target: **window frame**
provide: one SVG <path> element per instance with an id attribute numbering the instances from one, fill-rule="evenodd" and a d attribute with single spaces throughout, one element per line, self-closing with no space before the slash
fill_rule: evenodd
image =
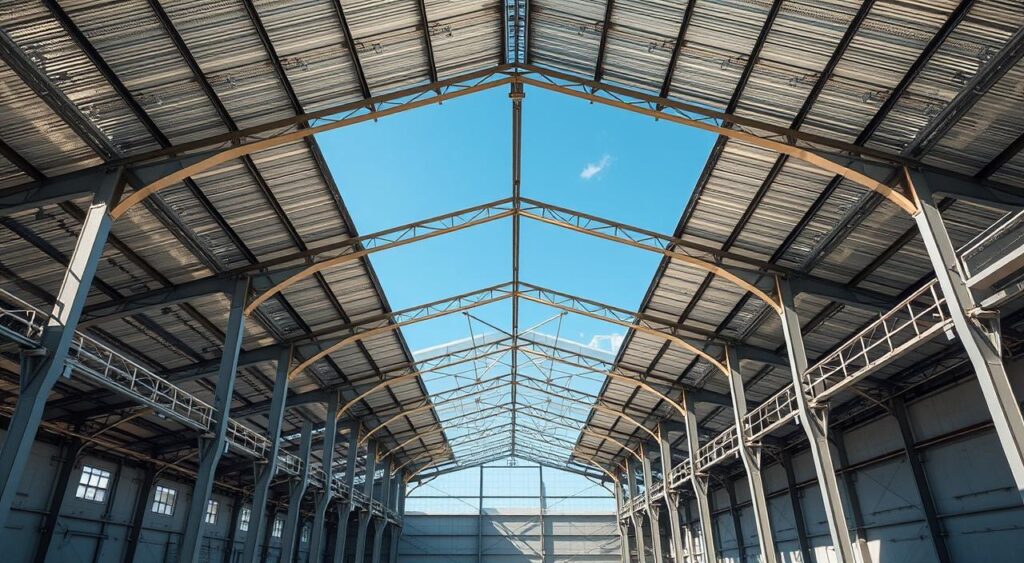
<path id="1" fill-rule="evenodd" d="M 173 516 L 176 506 L 177 490 L 167 486 L 158 484 L 154 488 L 154 493 L 151 505 L 151 512 L 165 516 Z"/>
<path id="2" fill-rule="evenodd" d="M 76 499 L 88 502 L 93 502 L 101 504 L 105 503 L 113 482 L 112 472 L 98 467 L 83 464 L 81 468 L 79 481 L 76 488 L 75 495 Z"/>

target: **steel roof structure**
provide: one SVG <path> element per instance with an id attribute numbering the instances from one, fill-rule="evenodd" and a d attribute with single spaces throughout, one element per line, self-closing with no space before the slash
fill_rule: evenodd
<path id="1" fill-rule="evenodd" d="M 109 211 L 112 228 L 78 327 L 84 338 L 116 353 L 167 389 L 210 402 L 232 310 L 243 307 L 246 318 L 229 416 L 252 433 L 268 434 L 275 379 L 289 384 L 283 436 L 331 418 L 352 419 L 413 479 L 512 456 L 617 481 L 620 468 L 667 424 L 695 423 L 702 440 L 723 436 L 735 426 L 735 373 L 753 413 L 793 384 L 785 315 L 796 314 L 812 369 L 852 361 L 843 347 L 893 330 L 890 312 L 919 304 L 935 286 L 933 260 L 919 231 L 923 184 L 941 195 L 937 203 L 954 246 L 981 256 L 985 244 L 968 244 L 1016 225 L 1006 211 L 1024 204 L 1024 5 L 1014 0 L 972 0 L 909 3 L 868 0 L 493 1 L 181 0 L 41 0 L 0 5 L 0 241 L 4 300 L 41 312 L 53 305 L 99 182 L 115 173 L 126 186 Z M 656 233 L 520 196 L 521 112 L 530 89 L 544 89 L 716 133 L 718 140 L 675 232 Z M 377 233 L 358 233 L 313 135 L 493 88 L 510 90 L 513 158 L 509 198 Z M 392 311 L 370 264 L 370 254 L 494 221 L 513 223 L 513 261 L 507 283 L 400 311 Z M 662 261 L 638 311 L 623 310 L 519 279 L 518 233 L 522 221 L 539 222 L 660 254 Z M 197 444 L 181 421 L 95 374 L 59 380 L 42 416 L 53 428 L 102 429 L 110 448 L 189 467 Z M 872 373 L 828 393 L 834 420 L 858 415 L 898 389 L 920 384 L 965 361 L 958 343 L 935 337 L 871 366 Z M 526 301 L 610 322 L 630 331 L 614 359 L 551 336 L 549 327 L 520 327 L 517 308 Z M 479 327 L 482 336 L 414 358 L 400 328 L 493 303 L 509 304 L 509 327 Z M 1007 296 L 998 303 L 1007 342 L 1021 329 L 1020 304 Z M 17 398 L 15 345 L 5 347 L 6 402 Z M 805 437 L 798 427 L 773 426 L 765 443 L 782 444 Z M 245 302 L 232 300 L 240 279 Z M 671 445 L 695 453 L 680 437 Z"/>

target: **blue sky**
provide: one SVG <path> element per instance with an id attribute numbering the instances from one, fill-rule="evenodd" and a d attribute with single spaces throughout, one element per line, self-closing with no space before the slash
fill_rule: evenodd
<path id="1" fill-rule="evenodd" d="M 359 232 L 363 234 L 511 196 L 511 103 L 505 89 L 499 88 L 321 135 L 318 140 Z M 523 105 L 522 195 L 664 233 L 672 233 L 715 140 L 713 134 L 528 87 Z M 393 309 L 400 309 L 507 281 L 511 278 L 511 221 L 505 220 L 373 255 L 371 259 Z M 638 308 L 659 260 L 658 255 L 525 220 L 521 228 L 521 280 L 633 310 Z M 469 336 L 466 318 L 457 315 L 410 326 L 403 331 L 413 351 Z M 571 315 L 563 320 L 562 336 L 586 343 L 597 335 L 624 334 L 623 328 Z M 510 326 L 510 304 L 501 303 L 478 309 L 477 315 L 506 329 Z M 550 317 L 556 311 L 523 303 L 521 327 Z"/>

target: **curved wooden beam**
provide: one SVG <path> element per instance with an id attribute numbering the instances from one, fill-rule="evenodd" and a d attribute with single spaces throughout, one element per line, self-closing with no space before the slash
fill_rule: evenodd
<path id="1" fill-rule="evenodd" d="M 299 282 L 325 270 L 338 267 L 374 253 L 403 246 L 417 242 L 434 238 L 509 217 L 515 213 L 512 209 L 498 211 L 499 207 L 511 200 L 500 200 L 492 203 L 460 210 L 455 212 L 348 240 L 345 244 L 352 250 L 328 259 L 316 262 L 271 287 L 254 298 L 246 307 L 244 311 L 248 317 L 264 302 Z M 465 215 L 490 211 L 493 206 L 497 212 L 493 214 L 486 214 L 482 217 L 471 219 L 463 223 L 440 228 L 426 229 L 424 234 L 416 235 L 377 245 L 372 248 L 358 248 L 365 241 L 382 238 L 388 235 L 399 235 L 435 223 Z"/>
<path id="2" fill-rule="evenodd" d="M 260 151 L 265 150 L 310 137 L 317 134 L 368 121 L 373 121 L 386 116 L 420 107 L 436 104 L 444 100 L 452 99 L 511 83 L 513 77 L 506 77 L 493 81 L 480 83 L 457 90 L 450 91 L 438 96 L 416 99 L 403 104 L 395 105 L 374 111 L 341 119 L 313 127 L 303 128 L 257 141 L 243 144 L 227 149 L 161 178 L 131 193 L 110 211 L 110 215 L 115 221 L 130 209 L 151 195 L 224 163 Z M 368 105 L 369 100 L 362 100 L 335 109 L 335 114 L 353 111 Z M 392 97 L 400 97 L 401 93 L 397 93 Z"/>
<path id="3" fill-rule="evenodd" d="M 670 341 L 706 360 L 727 377 L 729 373 L 727 367 L 716 358 L 677 336 L 640 325 L 602 316 L 585 311 L 576 309 L 522 293 L 517 290 L 516 296 L 530 301 L 562 310 L 615 324 Z"/>
<path id="4" fill-rule="evenodd" d="M 768 294 L 753 284 L 749 283 L 727 269 L 716 264 L 695 258 L 682 253 L 667 249 L 663 249 L 644 244 L 621 237 L 617 237 L 602 231 L 585 229 L 581 227 L 534 214 L 527 211 L 519 211 L 518 215 L 543 223 L 548 224 L 572 231 L 615 242 L 636 248 L 656 252 L 675 260 L 703 270 L 726 279 L 742 289 L 751 293 L 773 308 L 777 313 L 781 313 L 782 307 L 780 300 Z"/>

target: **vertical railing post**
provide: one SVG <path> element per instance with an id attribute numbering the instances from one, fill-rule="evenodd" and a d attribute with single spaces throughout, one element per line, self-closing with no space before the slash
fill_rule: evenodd
<path id="1" fill-rule="evenodd" d="M 808 363 L 800 326 L 791 288 L 786 280 L 777 277 L 777 292 L 782 301 L 782 328 L 788 354 L 800 423 L 807 435 L 833 545 L 839 563 L 854 563 L 854 552 L 845 516 L 828 439 L 827 407 L 820 405 L 812 406 L 803 376 L 807 370 Z"/>
<path id="2" fill-rule="evenodd" d="M 308 421 L 303 424 L 301 431 L 301 443 L 298 455 L 302 463 L 302 468 L 299 475 L 294 477 L 288 484 L 288 498 L 287 511 L 282 529 L 281 544 L 281 563 L 291 563 L 295 555 L 298 537 L 298 531 L 302 501 L 309 484 L 310 457 L 312 438 L 312 425 Z"/>
<path id="3" fill-rule="evenodd" d="M 214 411 L 209 437 L 200 439 L 199 464 L 192 496 L 190 502 L 178 560 L 184 563 L 192 563 L 198 559 L 207 505 L 211 495 L 217 466 L 226 448 L 228 426 L 239 355 L 244 334 L 245 315 L 243 311 L 248 297 L 249 285 L 248 277 L 236 280 L 230 297 L 231 303 L 218 372 L 213 405 Z"/>
<path id="4" fill-rule="evenodd" d="M 691 468 L 690 481 L 695 495 L 697 514 L 700 524 L 700 534 L 705 563 L 716 563 L 718 559 L 715 548 L 709 501 L 709 488 L 708 475 L 700 466 L 698 462 L 700 446 L 694 402 L 690 394 L 686 393 L 684 397 L 684 408 L 686 412 L 685 422 L 686 426 L 686 438 Z"/>
<path id="5" fill-rule="evenodd" d="M 345 559 L 345 552 L 346 548 L 350 515 L 354 505 L 354 483 L 358 456 L 360 423 L 358 419 L 350 419 L 343 424 L 347 431 L 347 437 L 348 441 L 346 453 L 346 464 L 344 469 L 343 490 L 347 491 L 347 498 L 343 498 L 337 505 L 337 517 L 338 521 L 332 559 L 333 563 L 343 563 Z"/>
<path id="6" fill-rule="evenodd" d="M 119 168 L 105 177 L 94 193 L 93 200 L 86 214 L 54 303 L 49 320 L 41 335 L 40 349 L 27 353 L 22 362 L 18 398 L 6 430 L 6 436 L 0 449 L 0 530 L 6 523 L 42 419 L 47 397 L 60 376 L 65 372 L 65 362 L 113 221 L 108 212 L 119 198 L 123 183 L 123 169 Z"/>
<path id="7" fill-rule="evenodd" d="M 919 210 L 914 217 L 928 254 L 957 335 L 973 367 L 1019 495 L 1024 499 L 1024 417 L 1011 385 L 1002 359 L 998 315 L 994 313 L 975 314 L 977 305 L 962 273 L 957 255 L 929 186 L 921 174 L 904 169 L 904 180 L 914 197 Z"/>
<path id="8" fill-rule="evenodd" d="M 275 379 L 268 420 L 268 430 L 267 434 L 270 444 L 266 458 L 258 466 L 254 486 L 248 530 L 243 547 L 242 563 L 256 563 L 257 550 L 266 532 L 265 517 L 270 483 L 277 472 L 282 422 L 286 404 L 288 388 L 288 377 L 292 355 L 292 347 L 285 347 L 281 352 L 277 360 Z"/>
<path id="9" fill-rule="evenodd" d="M 314 517 L 309 544 L 309 561 L 322 561 L 321 552 L 325 531 L 326 515 L 327 509 L 333 498 L 333 467 L 335 448 L 335 443 L 338 431 L 337 413 L 339 406 L 338 393 L 331 393 L 326 404 L 326 414 L 323 438 L 322 460 L 324 472 L 324 480 L 322 492 L 316 500 Z"/>
<path id="10" fill-rule="evenodd" d="M 763 563 L 777 563 L 776 548 L 771 529 L 767 499 L 764 488 L 761 470 L 761 445 L 751 443 L 750 435 L 745 420 L 747 412 L 747 405 L 742 375 L 739 369 L 739 361 L 732 346 L 726 346 L 726 366 L 729 371 L 728 375 L 735 428 L 739 439 L 738 454 L 744 466 L 751 500 L 755 524 Z M 738 541 L 743 541 L 738 537 Z"/>

